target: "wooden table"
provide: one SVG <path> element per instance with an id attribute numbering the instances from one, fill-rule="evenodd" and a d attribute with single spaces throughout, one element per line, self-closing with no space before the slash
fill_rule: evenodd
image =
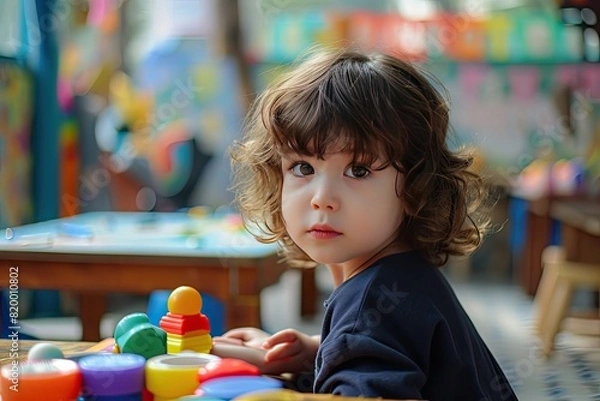
<path id="1" fill-rule="evenodd" d="M 550 237 L 552 220 L 549 216 L 549 208 L 552 201 L 549 197 L 545 197 L 538 199 L 534 199 L 528 200 L 526 219 L 526 228 L 525 243 L 521 263 L 519 267 L 520 282 L 526 294 L 534 296 L 540 281 L 542 272 L 541 259 L 542 251 L 550 242 Z"/>
<path id="2" fill-rule="evenodd" d="M 521 196 L 515 196 L 527 201 L 526 226 L 525 243 L 523 249 L 523 253 L 518 267 L 519 271 L 519 281 L 526 294 L 533 296 L 535 295 L 541 278 L 542 271 L 541 258 L 542 252 L 546 246 L 551 245 L 551 238 L 554 220 L 561 220 L 554 217 L 551 212 L 553 205 L 560 203 L 578 202 L 589 203 L 580 196 L 553 196 L 555 195 L 529 199 Z"/>
<path id="3" fill-rule="evenodd" d="M 12 340 L 4 339 L 0 339 L 0 365 L 8 364 L 15 360 L 23 361 L 27 360 L 27 354 L 30 348 L 37 343 L 42 341 L 20 340 L 16 343 L 16 347 Z M 79 342 L 57 341 L 44 341 L 44 343 L 51 343 L 57 345 L 61 350 L 65 356 L 67 356 L 84 352 L 91 352 L 99 350 L 98 343 L 92 342 Z"/>
<path id="4" fill-rule="evenodd" d="M 260 327 L 260 291 L 276 282 L 288 266 L 279 263 L 276 246 L 259 244 L 226 216 L 221 220 L 193 217 L 183 213 L 141 213 L 95 212 L 72 217 L 18 227 L 7 233 L 8 238 L 0 238 L 0 287 L 8 287 L 10 270 L 18 271 L 18 288 L 67 290 L 78 292 L 84 341 L 99 341 L 99 322 L 106 310 L 106 294 L 113 292 L 147 294 L 157 289 L 173 289 L 182 285 L 192 286 L 202 293 L 208 293 L 225 303 L 226 325 L 230 328 L 246 325 Z"/>

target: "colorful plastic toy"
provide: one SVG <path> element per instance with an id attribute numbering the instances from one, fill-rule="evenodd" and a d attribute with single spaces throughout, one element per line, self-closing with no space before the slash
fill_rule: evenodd
<path id="1" fill-rule="evenodd" d="M 269 377 L 259 376 L 233 376 L 231 377 L 226 377 L 213 379 L 200 385 L 201 394 L 205 396 L 219 398 L 226 400 L 230 400 L 241 395 L 262 390 L 271 390 L 280 389 L 284 386 L 281 381 Z"/>
<path id="2" fill-rule="evenodd" d="M 33 345 L 28 352 L 27 357 L 27 361 L 38 361 L 54 359 L 68 359 L 78 363 L 80 359 L 89 356 L 97 355 L 100 353 L 112 353 L 116 346 L 111 343 L 110 347 L 96 348 L 97 349 L 83 352 L 69 354 L 68 356 L 65 356 L 58 346 L 52 343 L 41 342 Z M 107 343 L 108 339 L 103 341 L 103 343 Z"/>
<path id="3" fill-rule="evenodd" d="M 128 401 L 136 399 L 140 400 L 144 388 L 145 368 L 146 359 L 143 356 L 134 354 L 109 354 L 107 353 L 84 357 L 79 361 L 79 365 L 83 380 L 83 385 L 85 390 L 84 399 L 98 401 Z"/>
<path id="4" fill-rule="evenodd" d="M 199 292 L 192 287 L 182 286 L 174 290 L 169 297 L 168 302 L 168 308 L 169 312 L 161 318 L 159 325 L 166 332 L 167 342 L 167 353 L 172 354 L 181 352 L 185 350 L 194 351 L 201 353 L 209 353 L 212 347 L 212 339 L 210 335 L 210 324 L 208 319 L 204 314 L 200 313 L 202 306 L 202 298 Z"/>
<path id="5" fill-rule="evenodd" d="M 267 390 L 248 393 L 238 396 L 231 401 L 302 401 L 306 400 L 315 401 L 367 401 L 366 397 L 347 397 L 330 394 L 309 394 L 296 392 L 288 389 L 279 389 L 275 390 Z M 393 401 L 381 398 L 375 398 L 379 401 Z"/>
<path id="6" fill-rule="evenodd" d="M 146 359 L 148 359 L 158 355 L 165 354 L 167 350 L 166 344 L 167 338 L 165 331 L 149 323 L 148 315 L 142 313 L 134 313 L 123 317 L 116 326 L 114 332 L 114 339 L 121 353 L 129 353 L 141 355 Z"/>
<path id="7" fill-rule="evenodd" d="M 76 400 L 81 390 L 82 384 L 82 377 L 78 366 L 76 362 L 64 359 L 52 359 L 23 362 L 18 364 L 4 364 L 0 370 L 0 392 L 3 401 L 36 401 L 42 398 L 49 401 Z"/>
<path id="8" fill-rule="evenodd" d="M 259 376 L 260 374 L 259 368 L 240 359 L 229 358 L 225 358 L 210 362 L 205 366 L 199 369 L 198 374 L 198 382 L 203 383 L 216 378 L 236 376 Z"/>
<path id="9" fill-rule="evenodd" d="M 82 353 L 66 355 L 55 345 L 50 343 L 38 343 L 30 349 L 27 362 L 7 364 L 0 368 L 0 394 L 2 401 L 21 400 L 28 401 L 39 400 L 41 394 L 45 400 L 116 401 L 156 401 L 187 400 L 224 401 L 253 391 L 280 389 L 282 385 L 281 381 L 261 376 L 262 367 L 248 363 L 236 357 L 246 358 L 251 355 L 259 364 L 264 361 L 264 351 L 246 347 L 227 344 L 217 344 L 221 355 L 229 351 L 228 358 L 208 353 L 212 348 L 209 319 L 200 312 L 203 305 L 202 296 L 192 287 L 179 287 L 170 294 L 168 301 L 169 312 L 160 320 L 160 328 L 149 323 L 149 317 L 143 313 L 133 313 L 120 320 L 114 331 L 114 339 L 106 339 Z M 12 391 L 15 377 L 19 379 L 19 392 Z M 208 352 L 193 352 L 200 349 Z"/>
<path id="10" fill-rule="evenodd" d="M 146 387 L 155 397 L 154 401 L 163 401 L 175 399 L 182 396 L 192 395 L 198 386 L 197 375 L 199 369 L 208 363 L 220 358 L 214 355 L 189 352 L 189 353 L 184 352 L 176 355 L 160 355 L 148 360 L 145 367 Z"/>
<path id="11" fill-rule="evenodd" d="M 42 360 L 53 359 L 62 359 L 65 357 L 59 347 L 54 344 L 48 343 L 37 343 L 32 346 L 28 352 L 28 361 Z"/>

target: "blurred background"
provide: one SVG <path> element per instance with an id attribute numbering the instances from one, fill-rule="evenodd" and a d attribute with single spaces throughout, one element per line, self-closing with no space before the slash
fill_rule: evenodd
<path id="1" fill-rule="evenodd" d="M 600 2 L 595 0 L 1 0 L 0 5 L 0 228 L 5 228 L 93 211 L 182 211 L 199 205 L 214 210 L 232 205 L 227 148 L 240 135 L 244 117 L 254 97 L 306 49 L 316 44 L 333 47 L 352 46 L 397 54 L 411 59 L 436 76 L 446 89 L 451 103 L 452 147 L 469 146 L 476 148 L 476 163 L 497 202 L 492 216 L 496 229 L 472 258 L 451 261 L 444 268 L 480 329 L 495 346 L 522 395 L 528 395 L 527 380 L 536 380 L 536 389 L 552 399 L 586 399 L 600 394 L 599 353 L 586 364 L 593 379 L 582 379 L 575 367 L 581 360 L 566 352 L 558 365 L 540 365 L 537 359 L 511 359 L 516 351 L 508 352 L 517 337 L 524 356 L 536 341 L 530 329 L 535 316 L 535 296 L 542 275 L 541 254 L 546 245 L 565 245 L 564 222 L 553 209 L 554 202 L 586 201 L 576 220 L 598 224 L 600 195 Z M 263 291 L 263 321 L 269 330 L 292 326 L 318 332 L 319 306 L 311 318 L 297 316 L 301 275 L 292 270 L 279 284 Z M 38 327 L 37 336 L 68 338 L 73 331 L 60 329 L 73 322 L 58 319 L 73 312 L 72 298 L 52 291 L 36 291 L 20 299 L 30 302 L 22 318 L 55 318 Z M 573 303 L 585 308 L 598 306 L 597 286 L 577 291 Z M 116 313 L 145 306 L 146 299 L 116 297 L 111 305 Z M 572 369 L 572 391 L 556 384 L 553 372 L 566 366 Z M 590 263 L 598 263 L 600 230 L 588 232 Z M 314 278 L 320 298 L 332 289 L 328 276 L 318 269 Z M 584 398 L 568 393 L 583 388 L 587 391 Z M 522 372 L 525 361 L 534 367 L 533 373 Z M 596 338 L 590 348 L 597 352 L 600 346 Z"/>

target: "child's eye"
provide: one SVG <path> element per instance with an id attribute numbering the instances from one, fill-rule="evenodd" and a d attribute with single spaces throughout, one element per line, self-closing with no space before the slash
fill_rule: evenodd
<path id="1" fill-rule="evenodd" d="M 314 170 L 310 164 L 302 162 L 299 162 L 294 164 L 291 168 L 292 173 L 296 176 L 301 177 L 315 173 L 314 172 Z"/>
<path id="2" fill-rule="evenodd" d="M 366 167 L 360 166 L 351 166 L 346 170 L 345 175 L 351 178 L 359 179 L 363 179 L 367 177 L 370 173 L 370 172 Z"/>

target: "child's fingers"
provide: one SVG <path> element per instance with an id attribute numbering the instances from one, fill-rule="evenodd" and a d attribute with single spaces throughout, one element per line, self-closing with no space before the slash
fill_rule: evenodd
<path id="1" fill-rule="evenodd" d="M 233 344 L 234 345 L 244 345 L 244 344 L 243 340 L 237 338 L 231 337 L 226 337 L 222 336 L 224 337 L 213 337 L 213 343 Z"/>
<path id="2" fill-rule="evenodd" d="M 297 338 L 296 332 L 292 329 L 285 329 L 274 334 L 265 340 L 262 346 L 267 349 L 271 348 L 278 344 L 283 343 L 289 343 L 296 342 Z"/>
<path id="3" fill-rule="evenodd" d="M 247 341 L 249 340 L 251 335 L 250 334 L 247 329 L 243 328 L 239 328 L 237 329 L 233 329 L 228 331 L 221 336 L 222 338 L 226 338 L 237 339 L 243 341 Z"/>
<path id="4" fill-rule="evenodd" d="M 302 351 L 301 345 L 295 342 L 293 343 L 281 343 L 276 345 L 268 351 L 265 355 L 265 362 L 269 363 L 286 360 L 296 355 Z"/>
<path id="5" fill-rule="evenodd" d="M 222 358 L 234 358 L 243 360 L 256 366 L 262 370 L 265 364 L 265 351 L 257 348 L 253 348 L 249 347 L 217 342 L 212 348 L 211 353 Z"/>
<path id="6" fill-rule="evenodd" d="M 220 337 L 224 338 L 228 338 L 237 340 L 241 341 L 244 345 L 257 348 L 261 348 L 262 344 L 269 336 L 269 334 L 261 330 L 253 328 L 249 328 L 241 328 L 233 329 L 227 332 Z"/>

